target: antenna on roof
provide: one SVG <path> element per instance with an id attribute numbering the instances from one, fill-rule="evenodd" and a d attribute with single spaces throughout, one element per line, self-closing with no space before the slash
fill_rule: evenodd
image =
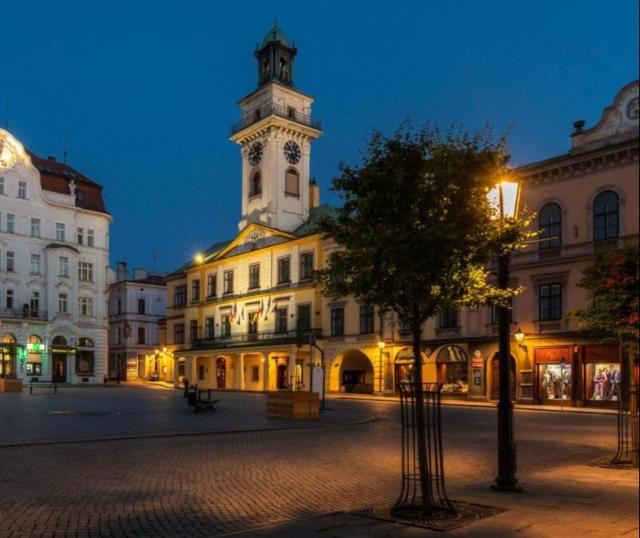
<path id="1" fill-rule="evenodd" d="M 152 275 L 156 275 L 157 273 L 156 268 L 157 270 L 157 260 L 159 256 L 159 251 L 157 248 L 153 248 L 152 251 Z"/>

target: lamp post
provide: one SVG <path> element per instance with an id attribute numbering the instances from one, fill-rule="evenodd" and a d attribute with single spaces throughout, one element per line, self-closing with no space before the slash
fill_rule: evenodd
<path id="1" fill-rule="evenodd" d="M 384 393 L 383 380 L 384 382 L 383 369 L 383 351 L 386 345 L 384 341 L 380 340 L 378 343 L 379 351 L 379 391 L 382 395 Z"/>
<path id="2" fill-rule="evenodd" d="M 511 369 L 509 308 L 501 304 L 498 308 L 499 386 L 498 419 L 498 474 L 492 488 L 499 491 L 521 491 L 516 475 L 516 446 L 514 441 L 513 420 L 513 404 L 511 400 Z M 489 202 L 493 209 L 494 218 L 499 219 L 502 232 L 505 219 L 512 219 L 516 218 L 519 193 L 519 183 L 510 181 L 501 181 L 489 193 Z M 497 283 L 499 289 L 506 290 L 509 286 L 509 274 L 510 252 L 503 250 L 499 253 Z"/>

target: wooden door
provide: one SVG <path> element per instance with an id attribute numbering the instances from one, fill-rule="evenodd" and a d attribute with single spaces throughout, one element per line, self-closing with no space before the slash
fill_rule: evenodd
<path id="1" fill-rule="evenodd" d="M 59 383 L 63 383 L 67 381 L 67 375 L 66 371 L 67 367 L 67 355 L 63 353 L 53 353 L 53 363 L 52 382 Z"/>
<path id="2" fill-rule="evenodd" d="M 216 367 L 217 385 L 216 385 L 218 389 L 226 389 L 226 360 L 223 358 L 218 358 L 217 360 Z"/>

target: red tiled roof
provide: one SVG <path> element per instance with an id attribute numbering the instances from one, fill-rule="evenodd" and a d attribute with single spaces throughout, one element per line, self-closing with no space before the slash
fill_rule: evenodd
<path id="1" fill-rule="evenodd" d="M 52 159 L 44 159 L 27 150 L 33 164 L 38 170 L 40 174 L 42 189 L 63 194 L 70 194 L 69 183 L 73 180 L 76 186 L 76 206 L 84 209 L 107 213 L 102 196 L 102 186 L 82 174 L 68 165 L 59 162 Z"/>

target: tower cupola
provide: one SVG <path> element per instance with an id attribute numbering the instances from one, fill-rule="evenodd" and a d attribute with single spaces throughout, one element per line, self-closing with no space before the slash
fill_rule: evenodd
<path id="1" fill-rule="evenodd" d="M 293 87 L 293 74 L 294 60 L 297 53 L 297 50 L 279 27 L 276 20 L 273 26 L 266 34 L 259 48 L 257 48 L 254 54 L 258 62 L 258 88 L 269 82 L 274 81 Z"/>

